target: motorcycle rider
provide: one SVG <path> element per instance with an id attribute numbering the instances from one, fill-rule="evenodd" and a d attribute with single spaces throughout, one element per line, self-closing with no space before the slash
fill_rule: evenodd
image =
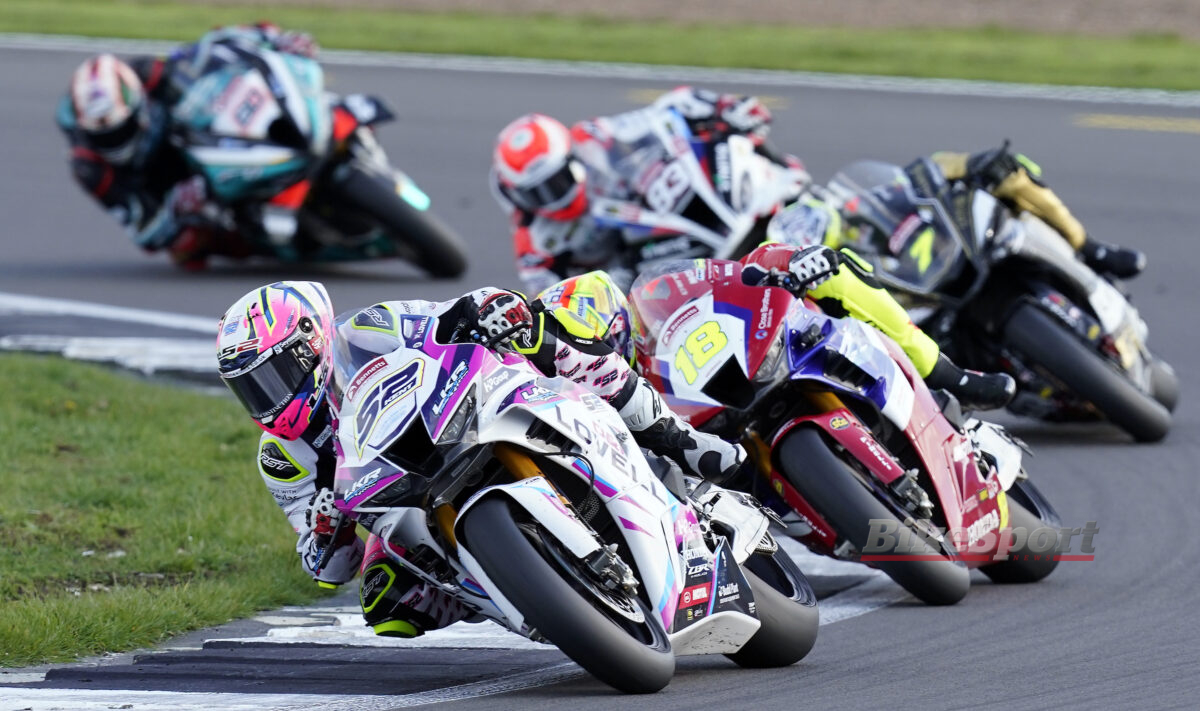
<path id="1" fill-rule="evenodd" d="M 518 274 L 525 288 L 534 294 L 563 278 L 602 267 L 626 288 L 636 276 L 622 263 L 626 253 L 625 241 L 618 230 L 598 227 L 588 211 L 590 194 L 626 200 L 660 191 L 652 156 L 639 156 L 639 141 L 646 136 L 646 124 L 670 109 L 682 116 L 695 136 L 705 142 L 732 134 L 744 135 L 753 142 L 758 153 L 782 166 L 803 170 L 798 158 L 777 153 L 766 143 L 772 113 L 755 97 L 724 94 L 683 86 L 666 93 L 648 107 L 612 116 L 582 121 L 568 129 L 563 123 L 542 114 L 528 114 L 517 119 L 501 130 L 495 146 L 490 181 L 496 200 L 511 217 Z M 647 160 L 644 183 L 635 185 L 620 176 L 613 165 L 614 156 Z"/>
<path id="2" fill-rule="evenodd" d="M 1144 269 L 1147 257 L 1141 252 L 1131 248 L 1107 244 L 1090 237 L 1083 226 L 1062 201 L 1043 181 L 1041 167 L 1026 156 L 1009 151 L 1009 144 L 1007 140 L 1001 147 L 972 154 L 941 151 L 929 156 L 947 181 L 961 181 L 973 187 L 985 190 L 1018 212 L 1026 211 L 1043 220 L 1060 234 L 1093 270 L 1124 279 L 1134 277 Z M 931 176 L 931 182 L 936 182 L 937 176 Z"/>
<path id="3" fill-rule="evenodd" d="M 138 56 L 124 61 L 108 53 L 86 59 L 73 73 L 68 91 L 59 103 L 55 119 L 69 142 L 71 170 L 78 184 L 127 229 L 133 242 L 147 251 L 169 250 L 174 261 L 184 268 L 202 268 L 209 253 L 245 257 L 245 247 L 220 225 L 203 177 L 191 172 L 181 152 L 169 142 L 170 107 L 178 100 L 183 89 L 202 72 L 223 44 L 269 49 L 313 58 L 318 48 L 306 33 L 285 31 L 264 22 L 258 25 L 225 27 L 211 31 L 198 42 L 175 51 L 170 57 Z"/>
<path id="4" fill-rule="evenodd" d="M 365 619 L 379 635 L 413 637 L 461 619 L 469 613 L 457 602 L 390 561 L 382 547 L 389 544 L 372 536 L 364 546 L 351 525 L 342 525 L 332 489 L 337 460 L 335 425 L 340 394 L 330 389 L 333 368 L 353 351 L 384 355 L 400 345 L 400 318 L 404 313 L 437 317 L 436 337 L 441 343 L 472 342 L 524 356 L 545 375 L 569 378 L 603 398 L 618 411 L 639 445 L 676 462 L 685 472 L 718 482 L 731 477 L 746 459 L 742 448 L 695 430 L 665 407 L 659 394 L 608 346 L 593 337 L 593 329 L 564 310 L 549 310 L 515 292 L 494 288 L 477 289 L 449 302 L 387 301 L 351 313 L 335 321 L 332 303 L 319 282 L 284 282 L 266 285 L 243 296 L 228 309 L 219 323 L 217 349 L 219 374 L 263 431 L 258 452 L 259 473 L 298 534 L 297 549 L 304 569 L 328 588 L 350 581 L 366 553 L 360 597 Z"/>
<path id="5" fill-rule="evenodd" d="M 906 312 L 872 276 L 872 267 L 848 249 L 837 251 L 822 245 L 798 247 L 789 244 L 765 243 L 741 259 L 743 284 L 782 287 L 799 297 L 812 298 L 829 315 L 837 317 L 850 316 L 870 324 L 897 342 L 905 352 L 929 387 L 947 391 L 968 409 L 995 409 L 1005 406 L 1015 394 L 1015 381 L 1006 374 L 977 372 L 961 368 L 940 351 L 936 343 L 910 320 Z M 634 359 L 633 340 L 640 331 L 636 316 L 621 290 L 605 272 L 596 271 L 565 280 L 543 292 L 538 299 L 548 308 L 567 311 L 592 327 L 594 337 L 607 343 L 633 363 Z"/>

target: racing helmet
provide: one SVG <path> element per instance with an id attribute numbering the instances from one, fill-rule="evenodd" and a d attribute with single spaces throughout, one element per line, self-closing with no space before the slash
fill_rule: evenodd
<path id="1" fill-rule="evenodd" d="M 588 326 L 591 332 L 587 337 L 602 341 L 632 364 L 635 357 L 633 336 L 639 329 L 635 314 L 624 294 L 606 272 L 597 270 L 561 281 L 542 292 L 538 297 L 547 310 L 566 309 Z"/>
<path id="2" fill-rule="evenodd" d="M 334 321 L 333 307 L 324 286 L 318 282 L 298 281 L 281 281 L 255 289 L 237 300 L 225 313 L 218 325 L 217 352 L 219 376 L 264 431 L 288 440 L 295 440 L 306 430 L 325 397 L 331 374 Z"/>
<path id="3" fill-rule="evenodd" d="M 573 220 L 581 216 L 587 208 L 586 183 L 586 168 L 573 154 L 571 133 L 564 124 L 549 116 L 533 113 L 518 118 L 500 131 L 493 154 L 493 171 L 498 189 L 505 197 L 522 210 L 555 220 Z"/>
<path id="4" fill-rule="evenodd" d="M 70 100 L 76 123 L 88 146 L 106 160 L 115 164 L 128 163 L 134 156 L 139 136 L 148 123 L 145 95 L 142 83 L 131 67 L 111 54 L 101 54 L 83 62 L 73 73 L 70 88 Z"/>

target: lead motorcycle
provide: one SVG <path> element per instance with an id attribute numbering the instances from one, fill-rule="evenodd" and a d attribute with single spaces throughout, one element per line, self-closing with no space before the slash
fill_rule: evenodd
<path id="1" fill-rule="evenodd" d="M 182 150 L 191 168 L 205 177 L 210 192 L 224 208 L 219 216 L 225 227 L 243 237 L 250 254 L 275 257 L 287 261 L 338 261 L 401 257 L 438 277 L 457 277 L 466 269 L 465 250 L 459 237 L 428 211 L 432 202 L 410 177 L 392 166 L 374 134 L 374 126 L 392 119 L 392 114 L 378 97 L 356 94 L 339 97 L 325 91 L 323 69 L 314 59 L 258 48 L 252 50 L 229 44 L 218 45 L 198 78 L 174 78 L 182 94 L 172 109 L 173 143 Z"/>
<path id="2" fill-rule="evenodd" d="M 812 180 L 801 168 L 785 168 L 759 154 L 751 140 L 737 133 L 706 141 L 696 138 L 679 112 L 669 109 L 653 114 L 634 112 L 617 117 L 613 130 L 618 139 L 607 158 L 620 184 L 641 187 L 635 200 L 595 197 L 590 204 L 590 214 L 599 228 L 619 230 L 624 236 L 627 263 L 622 265 L 634 274 L 666 260 L 696 257 L 738 258 L 763 241 L 767 222 L 776 209 L 799 198 Z"/>
<path id="3" fill-rule="evenodd" d="M 344 458 L 335 474 L 338 506 L 384 541 L 383 549 L 399 564 L 478 614 L 530 639 L 555 645 L 597 678 L 624 692 L 655 692 L 670 682 L 677 655 L 721 653 L 745 667 L 785 667 L 803 658 L 815 643 L 818 621 L 815 598 L 807 580 L 768 532 L 770 514 L 749 496 L 677 478 L 659 481 L 617 413 L 597 396 L 562 378 L 546 378 L 522 357 L 500 356 L 480 345 L 439 343 L 435 318 L 406 315 L 399 325 L 400 348 L 379 356 L 341 344 L 333 384 L 340 400 L 338 441 Z"/>
<path id="4" fill-rule="evenodd" d="M 762 500 L 786 513 L 788 532 L 819 554 L 872 564 L 927 604 L 954 604 L 969 591 L 969 568 L 979 568 L 996 582 L 1033 582 L 1047 576 L 1058 564 L 1049 550 L 1034 551 L 1033 544 L 1057 545 L 1058 515 L 1025 474 L 1021 446 L 996 425 L 965 418 L 952 396 L 930 392 L 903 351 L 887 337 L 858 320 L 832 318 L 781 288 L 743 285 L 740 263 L 718 260 L 697 260 L 661 266 L 637 279 L 630 297 L 642 327 L 635 335 L 640 370 L 664 394 L 671 408 L 699 427 L 730 440 L 742 440 L 757 465 L 759 478 L 749 484 Z M 1028 534 L 1047 526 L 1054 535 L 1033 541 Z"/>
<path id="5" fill-rule="evenodd" d="M 877 277 L 909 306 L 915 321 L 963 366 L 986 371 L 1002 370 L 1015 376 L 1020 391 L 1009 407 L 1013 413 L 1056 421 L 1091 421 L 1106 418 L 1141 442 L 1160 441 L 1169 431 L 1179 385 L 1173 369 L 1148 349 L 1146 324 L 1122 290 L 1086 266 L 1057 232 L 1033 215 L 1017 214 L 986 192 L 956 182 L 921 191 L 910 174 L 897 166 L 864 160 L 841 169 L 828 188 L 844 202 L 846 215 L 870 226 L 858 229 L 853 248 L 875 264 Z M 931 177 L 937 167 L 923 161 L 910 169 Z"/>

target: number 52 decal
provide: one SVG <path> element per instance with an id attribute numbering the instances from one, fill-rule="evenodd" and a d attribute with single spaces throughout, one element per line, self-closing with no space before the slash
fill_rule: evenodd
<path id="1" fill-rule="evenodd" d="M 699 369 L 703 367 L 727 345 L 728 339 L 716 321 L 707 321 L 696 328 L 676 351 L 673 366 L 682 373 L 687 384 L 691 385 L 696 381 Z"/>

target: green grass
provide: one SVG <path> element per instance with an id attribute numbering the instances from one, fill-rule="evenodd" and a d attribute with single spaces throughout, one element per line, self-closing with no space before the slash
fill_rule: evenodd
<path id="1" fill-rule="evenodd" d="M 321 593 L 299 569 L 289 525 L 263 486 L 255 468 L 256 429 L 234 401 L 148 383 L 99 367 L 47 357 L 0 355 L 6 386 L 0 405 L 0 434 L 5 450 L 0 466 L 0 666 L 68 660 L 82 655 L 139 648 L 179 633 L 245 616 L 256 610 L 312 600 Z"/>
<path id="2" fill-rule="evenodd" d="M 990 28 L 963 30 L 869 30 L 740 25 L 674 25 L 663 22 L 631 22 L 544 16 L 502 17 L 461 14 L 428 14 L 355 8 L 255 7 L 128 0 L 3 0 L 0 31 L 56 33 L 179 40 L 193 40 L 210 26 L 269 18 L 283 26 L 307 29 L 326 47 L 382 50 L 783 69 L 1028 82 L 1200 90 L 1200 44 L 1169 36 L 1100 37 L 1038 34 Z"/>

